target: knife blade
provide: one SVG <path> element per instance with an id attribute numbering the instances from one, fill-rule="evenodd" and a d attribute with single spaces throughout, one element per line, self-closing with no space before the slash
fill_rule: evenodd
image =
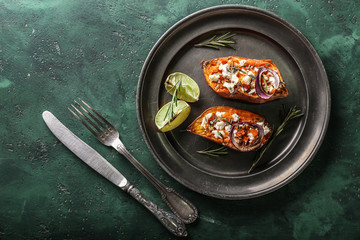
<path id="1" fill-rule="evenodd" d="M 43 114 L 43 118 L 45 122 L 49 128 L 53 133 L 63 144 L 88 165 L 107 179 L 116 185 L 116 186 L 123 187 L 128 183 L 127 179 L 115 168 L 96 151 L 84 142 L 78 137 L 63 125 L 51 112 L 45 111 Z"/>
<path id="2" fill-rule="evenodd" d="M 42 114 L 43 119 L 50 130 L 62 143 L 78 157 L 93 169 L 118 187 L 127 192 L 156 216 L 158 220 L 172 233 L 177 236 L 186 236 L 187 234 L 185 224 L 175 215 L 164 210 L 151 201 L 136 188 L 112 165 L 95 150 L 84 142 L 64 125 L 49 111 L 44 111 Z"/>

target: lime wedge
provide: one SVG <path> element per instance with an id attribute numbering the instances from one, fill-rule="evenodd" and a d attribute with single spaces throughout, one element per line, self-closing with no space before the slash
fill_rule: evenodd
<path id="1" fill-rule="evenodd" d="M 199 100 L 200 90 L 198 84 L 191 78 L 185 74 L 180 72 L 177 72 L 170 74 L 167 78 L 165 82 L 165 87 L 168 93 L 169 92 L 172 96 L 174 93 L 176 89 L 177 92 L 177 98 L 188 102 L 195 102 Z M 178 82 L 181 81 L 180 83 Z"/>
<path id="2" fill-rule="evenodd" d="M 177 105 L 173 104 L 170 102 L 164 105 L 157 113 L 155 117 L 155 122 L 158 129 L 163 132 L 166 132 L 174 129 L 184 122 L 190 113 L 191 109 L 190 105 L 184 101 L 179 100 L 178 102 L 177 100 Z M 169 112 L 169 107 L 171 107 L 171 103 L 173 106 L 173 115 L 172 120 L 171 118 L 169 122 L 170 115 Z"/>

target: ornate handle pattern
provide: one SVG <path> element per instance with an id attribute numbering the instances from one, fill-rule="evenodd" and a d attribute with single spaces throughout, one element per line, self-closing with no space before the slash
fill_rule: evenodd
<path id="1" fill-rule="evenodd" d="M 179 194 L 174 190 L 165 186 L 159 181 L 146 169 L 129 153 L 123 144 L 119 139 L 113 146 L 117 151 L 123 155 L 143 174 L 157 189 L 161 194 L 163 200 L 178 217 L 185 223 L 191 223 L 195 221 L 198 216 L 198 212 L 196 207 L 188 200 Z"/>
<path id="2" fill-rule="evenodd" d="M 195 221 L 197 219 L 198 215 L 197 209 L 196 209 L 194 205 L 185 198 L 178 194 L 174 189 L 167 187 L 163 186 L 163 187 L 160 191 L 162 198 L 164 201 L 177 216 L 181 218 L 183 222 L 187 223 L 191 223 Z"/>
<path id="3" fill-rule="evenodd" d="M 140 203 L 148 209 L 169 231 L 175 235 L 180 237 L 184 237 L 187 236 L 186 228 L 184 223 L 176 216 L 164 210 L 148 199 L 136 188 L 128 182 L 122 189 L 126 191 L 134 198 Z"/>

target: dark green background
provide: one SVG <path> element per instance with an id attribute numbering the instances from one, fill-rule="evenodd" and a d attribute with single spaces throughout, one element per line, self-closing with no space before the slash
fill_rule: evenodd
<path id="1" fill-rule="evenodd" d="M 134 200 L 91 170 L 62 145 L 48 130 L 41 117 L 42 110 L 50 110 L 72 130 L 102 154 L 153 200 L 165 207 L 156 191 L 145 178 L 113 150 L 99 144 L 95 138 L 66 110 L 77 96 L 85 99 L 115 123 L 128 149 L 158 178 L 191 200 L 199 209 L 200 219 L 192 225 L 188 225 L 189 239 L 360 239 L 360 165 L 359 161 L 360 67 L 360 28 L 359 24 L 360 8 L 358 1 L 279 1 L 229 1 L 159 0 L 155 1 L 45 0 L 0 0 L 0 168 L 0 239 L 175 239 L 159 223 Z M 200 195 L 184 187 L 169 176 L 160 168 L 148 150 L 137 123 L 136 102 L 137 81 L 143 64 L 153 45 L 169 27 L 187 15 L 210 6 L 235 3 L 254 6 L 271 11 L 293 24 L 308 38 L 318 52 L 328 74 L 332 97 L 332 110 L 327 135 L 320 150 L 312 162 L 302 174 L 289 184 L 277 191 L 256 199 L 237 201 L 220 200 Z"/>

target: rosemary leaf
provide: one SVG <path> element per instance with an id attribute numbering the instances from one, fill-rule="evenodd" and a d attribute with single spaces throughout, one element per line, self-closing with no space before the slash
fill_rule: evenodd
<path id="1" fill-rule="evenodd" d="M 228 32 L 224 34 L 218 37 L 219 36 L 215 35 L 211 38 L 210 39 L 198 44 L 193 45 L 196 47 L 206 47 L 213 48 L 219 50 L 221 46 L 222 47 L 225 47 L 235 49 L 235 48 L 231 45 L 236 43 L 235 42 L 232 38 L 233 37 L 237 34 L 235 33 Z"/>
<path id="2" fill-rule="evenodd" d="M 222 147 L 214 149 L 210 149 L 212 148 L 210 147 L 204 150 L 196 151 L 198 153 L 207 155 L 217 157 L 221 155 L 225 155 L 229 153 L 226 151 L 226 147 L 224 146 L 222 146 Z"/>
<path id="3" fill-rule="evenodd" d="M 217 46 L 213 46 L 215 45 L 207 44 L 209 45 L 204 45 L 204 47 L 205 47 L 213 48 L 218 50 L 221 49 Z"/>
<path id="4" fill-rule="evenodd" d="M 218 43 L 228 44 L 232 44 L 235 42 L 231 40 L 221 40 L 217 42 L 220 42 Z"/>
<path id="5" fill-rule="evenodd" d="M 255 167 L 263 156 L 264 154 L 274 141 L 275 138 L 282 132 L 289 121 L 296 118 L 300 117 L 304 115 L 299 109 L 296 109 L 296 106 L 294 106 L 289 109 L 288 113 L 281 124 L 280 125 L 275 132 L 272 137 L 268 142 L 261 150 L 259 154 L 248 171 L 249 174 Z"/>
<path id="6" fill-rule="evenodd" d="M 263 68 L 271 64 L 269 63 L 266 64 L 262 66 L 257 67 L 259 68 Z"/>
<path id="7" fill-rule="evenodd" d="M 178 98 L 177 96 L 179 92 L 185 93 L 184 92 L 182 85 L 182 80 L 180 77 L 179 81 L 176 82 L 175 87 L 174 85 L 171 89 L 175 88 L 175 90 L 174 90 L 171 102 L 168 108 L 164 118 L 164 121 L 167 120 L 166 124 L 170 122 L 174 117 L 174 110 L 173 112 L 174 106 L 177 106 L 178 102 Z"/>
<path id="8" fill-rule="evenodd" d="M 236 33 L 226 32 L 228 33 L 226 33 L 223 35 L 218 38 L 220 39 L 228 39 L 236 35 Z"/>
<path id="9" fill-rule="evenodd" d="M 225 45 L 225 44 L 220 42 L 219 40 L 219 42 L 213 41 L 209 43 L 211 44 L 224 47 Z"/>

